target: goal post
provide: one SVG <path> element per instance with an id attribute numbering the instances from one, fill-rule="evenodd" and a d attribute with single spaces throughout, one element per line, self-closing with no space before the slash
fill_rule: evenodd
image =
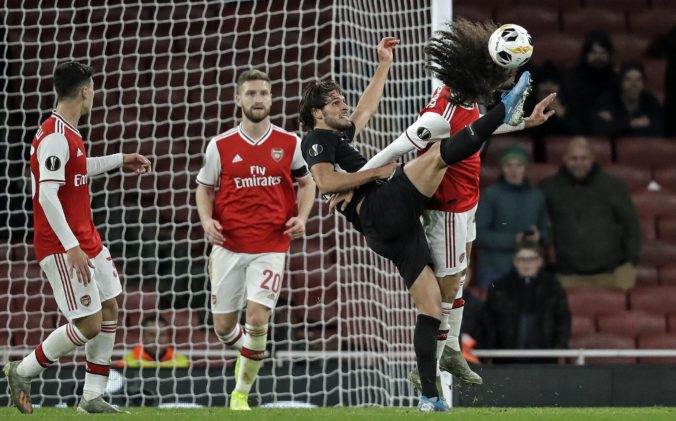
<path id="1" fill-rule="evenodd" d="M 380 108 L 355 145 L 369 158 L 403 131 L 430 97 L 430 78 L 424 70 L 423 46 L 432 31 L 432 0 L 344 0 L 214 1 L 202 0 L 95 2 L 88 0 L 56 0 L 50 6 L 8 3 L 1 16 L 0 51 L 4 54 L 0 117 L 1 146 L 0 185 L 4 199 L 0 206 L 0 361 L 22 358 L 64 322 L 33 254 L 31 185 L 28 161 L 31 138 L 56 103 L 51 80 L 55 64 L 72 59 L 93 65 L 96 94 L 92 113 L 79 123 L 90 156 L 137 151 L 152 159 L 153 173 L 139 177 L 115 171 L 90 179 L 93 217 L 121 275 L 124 292 L 119 298 L 119 327 L 113 362 L 118 361 L 142 340 L 142 319 L 163 316 L 171 326 L 171 343 L 193 363 L 186 369 L 119 370 L 110 380 L 109 391 L 114 402 L 122 405 L 184 403 L 221 406 L 234 386 L 232 371 L 235 353 L 224 348 L 213 333 L 209 309 L 207 267 L 208 250 L 194 204 L 195 179 L 208 139 L 238 124 L 238 112 L 234 102 L 236 76 L 252 66 L 270 73 L 273 91 L 272 122 L 298 133 L 298 106 L 304 84 L 313 79 L 332 77 L 344 88 L 348 103 L 354 107 L 377 66 L 376 45 L 384 35 L 401 38 Z M 292 243 L 278 307 L 273 314 L 266 359 L 257 385 L 252 392 L 261 403 L 297 401 L 323 405 L 413 405 L 413 395 L 405 376 L 415 364 L 412 341 L 415 311 L 395 267 L 370 251 L 359 234 L 340 216 L 328 215 L 327 205 L 317 199 L 304 240 Z M 84 379 L 84 350 L 78 350 L 45 373 L 33 403 L 45 405 L 72 404 Z M 6 396 L 1 396 L 0 405 L 9 404 Z"/>

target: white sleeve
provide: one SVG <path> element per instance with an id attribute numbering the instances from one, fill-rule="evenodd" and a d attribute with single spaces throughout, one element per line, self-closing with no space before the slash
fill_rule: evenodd
<path id="1" fill-rule="evenodd" d="M 123 162 L 123 155 L 121 152 L 116 154 L 108 155 L 100 157 L 91 157 L 87 158 L 87 176 L 94 176 L 122 166 Z"/>
<path id="2" fill-rule="evenodd" d="M 66 251 L 74 247 L 79 246 L 79 242 L 74 235 L 68 224 L 62 207 L 58 197 L 58 191 L 61 185 L 57 182 L 52 182 L 48 181 L 44 182 L 41 181 L 39 191 L 39 202 L 43 210 L 47 220 L 50 226 Z"/>
<path id="3" fill-rule="evenodd" d="M 65 166 L 69 158 L 69 148 L 67 140 L 63 134 L 57 133 L 52 133 L 45 137 L 38 146 L 36 154 L 39 165 L 40 183 L 47 182 L 55 182 L 59 184 L 65 184 Z"/>
<path id="4" fill-rule="evenodd" d="M 206 149 L 203 165 L 197 176 L 197 182 L 208 187 L 216 187 L 219 182 L 219 178 L 221 170 L 220 156 L 216 145 L 216 141 L 212 139 L 209 143 Z"/>
<path id="5" fill-rule="evenodd" d="M 301 148 L 301 139 L 296 136 L 296 145 L 293 158 L 291 165 L 291 172 L 295 179 L 303 178 L 309 174 L 306 163 L 302 155 Z"/>
<path id="6" fill-rule="evenodd" d="M 515 126 L 509 125 L 504 123 L 497 128 L 493 133 L 494 134 L 501 134 L 508 133 L 516 131 L 523 130 L 525 126 L 525 124 L 522 120 L 522 122 Z"/>
<path id="7" fill-rule="evenodd" d="M 450 136 L 450 123 L 439 114 L 432 112 L 427 112 L 421 116 L 403 133 L 389 145 L 369 160 L 360 170 L 361 171 L 379 167 L 395 161 L 397 159 L 403 155 L 416 149 L 423 150 L 430 142 L 445 138 Z"/>

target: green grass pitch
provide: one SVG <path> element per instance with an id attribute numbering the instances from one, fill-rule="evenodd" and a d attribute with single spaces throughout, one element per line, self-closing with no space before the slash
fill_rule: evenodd
<path id="1" fill-rule="evenodd" d="M 132 415 L 95 415 L 96 420 L 118 418 L 122 420 L 141 420 L 145 421 L 158 420 L 166 421 L 175 420 L 210 420 L 313 421 L 345 421 L 352 420 L 375 421 L 391 421 L 415 419 L 442 418 L 465 421 L 484 420 L 512 420 L 575 421 L 598 420 L 618 421 L 627 420 L 643 420 L 656 421 L 676 419 L 676 408 L 455 408 L 446 414 L 441 413 L 427 414 L 417 413 L 414 409 L 384 408 L 331 408 L 309 409 L 254 409 L 250 412 L 234 412 L 224 408 L 178 409 L 128 408 Z M 28 418 L 13 408 L 0 408 L 0 420 L 16 419 L 45 420 L 83 420 L 92 416 L 75 413 L 74 409 L 38 408 Z"/>

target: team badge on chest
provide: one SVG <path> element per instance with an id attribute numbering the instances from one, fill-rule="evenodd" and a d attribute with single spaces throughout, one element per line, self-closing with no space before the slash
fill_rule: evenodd
<path id="1" fill-rule="evenodd" d="M 273 148 L 271 151 L 271 155 L 273 159 L 277 162 L 278 162 L 283 158 L 284 154 L 284 150 L 281 148 Z"/>

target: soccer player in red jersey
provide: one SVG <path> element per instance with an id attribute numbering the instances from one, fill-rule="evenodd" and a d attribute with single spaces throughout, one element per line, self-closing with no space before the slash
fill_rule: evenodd
<path id="1" fill-rule="evenodd" d="M 236 385 L 230 399 L 230 408 L 236 410 L 249 410 L 248 395 L 262 363 L 265 351 L 269 317 L 276 304 L 282 283 L 286 254 L 292 239 L 301 238 L 315 198 L 316 187 L 300 152 L 300 138 L 270 123 L 269 116 L 272 101 L 271 84 L 268 75 L 258 70 L 249 70 L 240 75 L 237 84 L 236 104 L 242 109 L 241 125 L 211 139 L 207 147 L 203 166 L 197 177 L 196 201 L 201 222 L 208 239 L 214 245 L 209 260 L 209 273 L 211 281 L 211 300 L 215 331 L 222 343 L 240 350 L 235 369 Z M 240 311 L 246 304 L 246 324 L 244 329 L 239 325 Z M 299 184 L 298 194 L 294 190 L 294 180 Z"/>
<path id="2" fill-rule="evenodd" d="M 30 160 L 34 216 L 34 243 L 36 257 L 50 284 L 60 310 L 68 320 L 66 324 L 53 331 L 35 350 L 21 361 L 10 362 L 4 368 L 14 405 L 23 413 L 31 413 L 30 390 L 31 380 L 63 356 L 84 344 L 86 356 L 86 371 L 83 395 L 77 407 L 77 412 L 92 413 L 117 413 L 121 412 L 103 400 L 102 396 L 107 383 L 117 323 L 118 310 L 115 298 L 122 292 L 119 278 L 108 249 L 104 246 L 92 220 L 88 182 L 89 177 L 120 167 L 138 174 L 150 171 L 150 161 L 138 154 L 117 154 L 94 158 L 87 158 L 83 140 L 77 128 L 79 120 L 91 111 L 95 92 L 91 67 L 75 62 L 66 62 L 55 68 L 54 81 L 57 98 L 56 110 L 42 124 L 32 142 Z"/>
<path id="3" fill-rule="evenodd" d="M 491 23 L 475 23 L 459 19 L 452 23 L 449 31 L 441 31 L 430 40 L 425 50 L 429 58 L 428 67 L 443 84 L 436 89 L 429 103 L 421 110 L 418 120 L 390 145 L 370 160 L 363 169 L 375 168 L 396 160 L 399 156 L 416 149 L 422 155 L 430 148 L 429 132 L 444 131 L 453 136 L 481 117 L 477 101 L 484 103 L 492 101 L 490 90 L 486 90 L 485 86 L 492 84 L 496 76 L 513 75 L 513 71 L 495 72 L 497 65 L 491 62 L 487 47 L 488 39 L 497 26 Z M 472 243 L 476 237 L 475 215 L 479 198 L 480 156 L 478 151 L 464 160 L 449 166 L 440 185 L 423 215 L 425 231 L 431 248 L 435 271 L 442 293 L 442 318 L 438 333 L 437 356 L 440 361 L 440 368 L 449 372 L 464 382 L 478 384 L 483 383 L 481 377 L 470 369 L 461 354 L 459 338 L 464 302 L 462 298 L 462 287 L 469 264 Z M 506 133 L 543 124 L 555 111 L 544 111 L 556 96 L 551 94 L 537 105 L 532 114 L 517 125 L 503 124 L 493 134 Z M 414 384 L 420 385 L 416 374 L 412 372 L 411 379 Z"/>

